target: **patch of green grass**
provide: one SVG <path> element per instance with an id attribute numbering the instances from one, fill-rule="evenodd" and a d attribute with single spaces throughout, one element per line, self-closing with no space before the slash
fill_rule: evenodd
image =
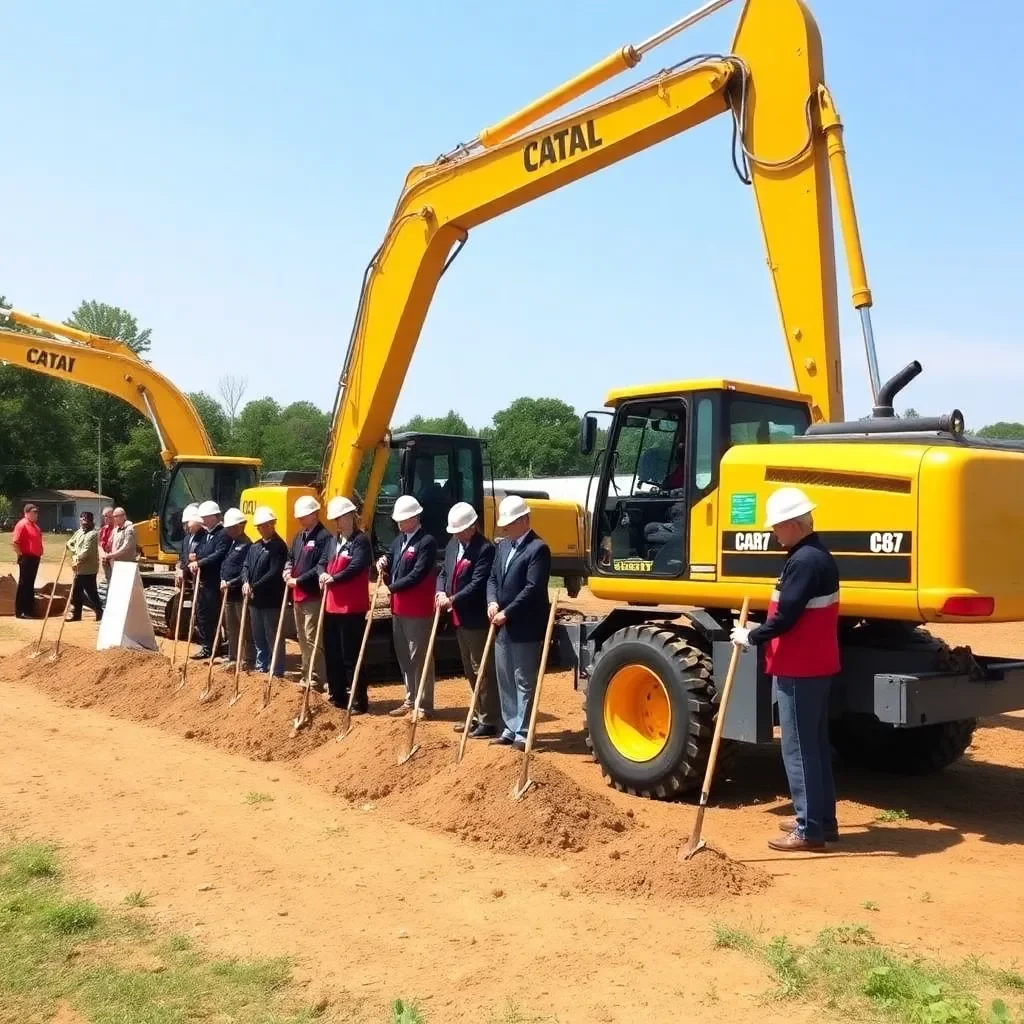
<path id="1" fill-rule="evenodd" d="M 258 960 L 216 959 L 195 948 L 185 935 L 160 936 L 142 919 L 105 910 L 64 890 L 56 854 L 45 846 L 0 847 L 0 1000 L 5 1020 L 49 1020 L 63 1003 L 93 1024 L 174 1024 L 194 1020 L 240 1024 L 311 1024 L 324 1016 L 330 1004 L 302 1005 L 291 982 L 291 964 L 283 959 Z M 136 892 L 125 899 L 133 906 L 142 894 Z M 418 1018 L 410 1018 L 409 1024 L 423 1024 Z"/>
<path id="2" fill-rule="evenodd" d="M 714 926 L 714 944 L 716 948 L 734 949 L 746 952 L 753 950 L 755 943 L 754 937 L 742 930 L 719 924 Z"/>
<path id="3" fill-rule="evenodd" d="M 861 905 L 863 909 L 876 912 L 880 909 L 878 904 L 871 900 L 865 900 Z"/>
<path id="4" fill-rule="evenodd" d="M 892 822 L 909 820 L 909 815 L 907 811 L 902 809 L 886 809 L 878 814 L 876 820 L 880 822 Z"/>
<path id="5" fill-rule="evenodd" d="M 250 791 L 245 798 L 245 802 L 250 805 L 254 805 L 267 802 L 273 802 L 274 798 L 272 794 L 261 792 Z"/>
<path id="6" fill-rule="evenodd" d="M 783 1000 L 800 1000 L 826 1007 L 830 1019 L 840 1017 L 912 1024 L 1024 1024 L 1024 1007 L 1016 1014 L 999 995 L 1024 992 L 1024 978 L 1015 970 L 992 970 L 976 957 L 952 967 L 918 958 L 906 958 L 882 947 L 864 925 L 843 925 L 823 930 L 810 945 L 802 946 L 778 935 L 763 944 L 755 940 L 739 948 L 763 964 L 775 983 L 765 997 Z M 722 930 L 720 925 L 715 931 L 716 941 Z"/>
<path id="7" fill-rule="evenodd" d="M 140 890 L 135 890 L 124 897 L 124 904 L 131 908 L 143 908 L 149 906 L 150 902 L 150 897 Z"/>
<path id="8" fill-rule="evenodd" d="M 399 998 L 392 1000 L 390 1024 L 425 1024 L 425 1019 L 416 1004 L 407 1002 Z"/>

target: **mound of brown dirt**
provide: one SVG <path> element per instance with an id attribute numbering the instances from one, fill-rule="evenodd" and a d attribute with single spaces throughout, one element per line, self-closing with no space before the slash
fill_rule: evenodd
<path id="1" fill-rule="evenodd" d="M 542 752 L 531 760 L 530 774 L 534 784 L 518 802 L 510 794 L 520 774 L 521 755 L 506 748 L 471 742 L 461 766 L 454 763 L 458 740 L 448 721 L 433 719 L 419 724 L 415 738 L 419 748 L 406 764 L 396 763 L 406 741 L 408 722 L 375 715 L 355 717 L 350 735 L 336 743 L 341 716 L 317 694 L 311 695 L 312 722 L 296 734 L 291 726 L 302 702 L 302 691 L 290 683 L 275 681 L 270 705 L 259 714 L 264 677 L 242 675 L 239 700 L 232 706 L 233 673 L 215 667 L 211 698 L 201 704 L 198 698 L 207 678 L 206 662 L 190 662 L 186 686 L 178 690 L 179 673 L 162 654 L 115 649 L 101 652 L 66 645 L 55 663 L 48 662 L 48 645 L 40 658 L 30 659 L 32 644 L 0 661 L 0 677 L 29 682 L 72 707 L 93 707 L 122 718 L 149 722 L 167 730 L 259 761 L 289 760 L 301 774 L 352 803 L 376 802 L 385 813 L 407 823 L 449 834 L 467 843 L 502 853 L 571 858 L 584 891 L 612 892 L 626 898 L 701 900 L 740 895 L 770 885 L 770 876 L 709 849 L 681 865 L 676 858 L 681 836 L 651 831 L 601 793 L 585 789 L 557 767 L 555 758 Z"/>
<path id="2" fill-rule="evenodd" d="M 593 892 L 613 892 L 629 899 L 650 898 L 691 902 L 743 895 L 763 889 L 772 883 L 771 875 L 761 869 L 731 860 L 727 855 L 709 845 L 684 862 L 678 861 L 678 850 L 689 836 L 646 830 L 630 836 L 628 842 L 619 842 L 590 861 L 591 870 L 581 873 L 583 890 Z"/>
<path id="3" fill-rule="evenodd" d="M 302 701 L 301 689 L 275 680 L 270 706 L 257 717 L 262 698 L 263 676 L 242 675 L 240 685 L 241 699 L 233 706 L 228 705 L 235 685 L 232 672 L 214 667 L 211 700 L 201 703 L 198 698 L 205 686 L 208 669 L 206 661 L 189 663 L 185 688 L 178 690 L 179 673 L 162 654 L 118 649 L 95 651 L 63 645 L 57 663 L 49 663 L 45 643 L 42 657 L 30 659 L 31 645 L 1 661 L 0 670 L 8 680 L 29 680 L 73 707 L 96 707 L 125 719 L 150 722 L 171 731 L 256 760 L 295 760 L 336 736 L 336 723 L 320 713 L 322 698 L 316 694 L 311 695 L 312 723 L 293 736 L 292 723 Z"/>
<path id="4" fill-rule="evenodd" d="M 530 776 L 535 783 L 519 801 L 511 798 L 511 789 L 518 781 L 521 765 L 520 754 L 511 754 L 507 748 L 472 749 L 459 767 L 453 764 L 450 746 L 447 761 L 414 791 L 397 795 L 387 806 L 405 820 L 427 827 L 458 835 L 462 839 L 500 852 L 551 855 L 574 853 L 611 842 L 634 825 L 631 813 L 619 813 L 606 797 L 585 791 L 542 757 L 531 759 Z"/>

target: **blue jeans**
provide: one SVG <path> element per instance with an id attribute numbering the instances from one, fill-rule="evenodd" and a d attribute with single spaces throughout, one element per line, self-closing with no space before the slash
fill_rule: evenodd
<path id="1" fill-rule="evenodd" d="M 782 738 L 782 754 L 797 822 L 797 834 L 802 838 L 818 842 L 837 830 L 835 789 L 832 771 L 828 724 L 829 691 L 832 677 L 775 677 L 775 684 Z"/>
<path id="2" fill-rule="evenodd" d="M 497 681 L 501 715 L 504 725 L 502 735 L 508 739 L 526 739 L 536 686 L 541 654 L 542 642 L 510 642 L 502 629 L 494 645 Z"/>
<path id="3" fill-rule="evenodd" d="M 278 619 L 280 612 L 280 608 L 255 608 L 250 606 L 248 613 L 255 653 L 255 672 L 268 672 L 270 667 L 270 651 L 275 639 Z M 282 636 L 275 660 L 273 676 L 283 677 L 285 660 L 285 644 Z"/>

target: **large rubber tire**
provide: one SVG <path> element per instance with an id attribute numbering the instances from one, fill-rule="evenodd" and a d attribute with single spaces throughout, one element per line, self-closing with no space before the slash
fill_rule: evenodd
<path id="1" fill-rule="evenodd" d="M 715 710 L 711 660 L 706 653 L 694 647 L 679 631 L 657 625 L 628 626 L 611 635 L 597 655 L 588 679 L 583 680 L 584 724 L 587 744 L 596 762 L 600 763 L 605 780 L 619 791 L 651 799 L 670 800 L 700 788 L 707 763 L 714 728 Z M 605 726 L 604 705 L 608 686 L 618 670 L 631 664 L 641 664 L 655 673 L 667 691 L 672 720 L 663 749 L 648 761 L 631 760 L 618 751 Z"/>
<path id="2" fill-rule="evenodd" d="M 971 744 L 976 725 L 976 719 L 961 720 L 903 729 L 898 729 L 871 716 L 847 716 L 831 725 L 831 741 L 845 766 L 855 769 L 905 775 L 917 775 L 939 772 L 959 760 Z"/>

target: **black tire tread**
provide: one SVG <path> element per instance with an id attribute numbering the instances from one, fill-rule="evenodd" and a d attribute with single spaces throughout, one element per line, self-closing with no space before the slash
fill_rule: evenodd
<path id="1" fill-rule="evenodd" d="M 639 641 L 659 647 L 678 664 L 689 692 L 690 726 L 685 758 L 680 765 L 659 784 L 649 789 L 640 789 L 626 785 L 616 779 L 602 766 L 602 774 L 606 783 L 620 792 L 648 799 L 669 800 L 700 788 L 707 765 L 717 714 L 717 694 L 713 678 L 713 668 L 710 656 L 692 645 L 677 631 L 657 624 L 628 625 L 611 636 L 602 647 L 595 662 L 623 643 Z M 585 741 L 593 761 L 598 763 L 585 713 L 589 681 L 585 677 L 581 682 L 581 696 L 584 709 L 583 726 Z M 722 741 L 716 771 L 726 767 L 734 746 Z"/>

